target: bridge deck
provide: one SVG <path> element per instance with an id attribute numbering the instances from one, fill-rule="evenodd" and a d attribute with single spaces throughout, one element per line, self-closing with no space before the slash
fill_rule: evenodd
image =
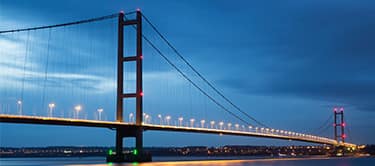
<path id="1" fill-rule="evenodd" d="M 167 131 L 186 132 L 197 133 L 218 134 L 223 135 L 246 136 L 268 138 L 299 141 L 315 143 L 321 144 L 338 145 L 338 144 L 335 140 L 326 138 L 316 138 L 297 136 L 284 135 L 271 133 L 264 133 L 247 131 L 231 130 L 226 130 L 206 128 L 191 127 L 179 126 L 161 125 L 149 124 L 143 124 L 142 127 L 144 130 Z M 29 116 L 15 115 L 8 115 L 0 114 L 0 122 L 13 123 L 33 124 L 52 125 L 76 126 L 93 127 L 106 128 L 113 129 L 118 128 L 122 128 L 125 130 L 129 129 L 129 130 L 133 129 L 137 127 L 134 123 L 118 122 L 104 121 L 93 120 L 79 119 L 63 118 L 49 117 Z M 351 147 L 352 146 L 356 146 L 355 144 L 345 143 L 341 143 L 340 145 Z"/>

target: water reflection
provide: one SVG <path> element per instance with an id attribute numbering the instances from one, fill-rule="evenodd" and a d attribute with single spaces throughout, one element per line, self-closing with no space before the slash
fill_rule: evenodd
<path id="1" fill-rule="evenodd" d="M 170 166 L 174 165 L 179 166 L 277 166 L 320 166 L 343 166 L 366 165 L 371 165 L 375 163 L 375 158 L 304 158 L 282 159 L 266 159 L 244 160 L 217 160 L 195 161 L 164 161 L 160 162 L 140 163 L 129 163 L 117 164 L 113 163 L 101 164 L 95 164 L 90 166 Z M 76 166 L 84 166 L 82 165 L 73 165 Z"/>
<path id="2" fill-rule="evenodd" d="M 375 158 L 306 158 L 302 158 L 288 159 L 284 158 L 278 159 L 252 159 L 237 157 L 227 158 L 223 158 L 185 157 L 155 157 L 154 160 L 156 162 L 144 163 L 125 163 L 121 164 L 109 163 L 104 163 L 105 159 L 104 157 L 89 157 L 85 158 L 65 157 L 60 158 L 0 158 L 0 165 L 23 166 L 49 166 L 53 165 L 68 166 L 169 166 L 173 165 L 182 166 L 250 166 L 344 166 L 371 165 L 375 165 Z M 184 161 L 175 161 L 177 160 L 186 160 Z"/>

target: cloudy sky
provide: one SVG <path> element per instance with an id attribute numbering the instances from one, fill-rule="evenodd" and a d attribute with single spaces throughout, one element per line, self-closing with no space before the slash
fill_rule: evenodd
<path id="1" fill-rule="evenodd" d="M 336 106 L 345 107 L 346 120 L 349 127 L 348 140 L 357 143 L 374 143 L 375 131 L 375 79 L 374 75 L 375 51 L 375 2 L 371 1 L 272 1 L 252 2 L 243 0 L 227 1 L 200 0 L 187 1 L 152 1 L 130 0 L 94 1 L 83 3 L 76 1 L 38 1 L 0 0 L 0 31 L 4 30 L 54 24 L 112 14 L 121 11 L 132 11 L 139 8 L 196 68 L 246 112 L 271 127 L 303 132 L 317 132 L 321 135 L 332 137 L 332 128 L 322 131 L 316 131 L 332 114 L 332 109 Z M 65 81 L 60 89 L 50 89 L 52 94 L 64 93 L 76 95 L 75 100 L 82 100 L 87 106 L 87 116 L 95 118 L 96 103 L 101 102 L 106 106 L 108 120 L 114 119 L 113 113 L 114 85 L 115 59 L 115 21 L 108 20 L 104 23 L 93 26 L 85 25 L 79 28 L 64 29 L 28 34 L 0 36 L 0 68 L 1 84 L 2 112 L 6 105 L 17 100 L 19 92 L 11 90 L 22 85 L 12 83 L 26 79 L 25 99 L 45 90 L 39 86 L 48 87 Z M 147 100 L 146 108 L 156 108 L 160 110 L 149 110 L 151 114 L 170 114 L 174 117 L 202 116 L 218 121 L 226 118 L 230 115 L 217 111 L 214 106 L 208 106 L 202 114 L 191 111 L 211 104 L 196 92 L 190 92 L 191 85 L 182 82 L 177 74 L 163 67 L 150 63 L 151 68 L 146 66 L 145 94 L 156 95 Z M 80 145 L 114 145 L 114 132 L 102 129 L 1 124 L 0 146 Z M 145 138 L 145 146 L 252 144 L 291 144 L 284 141 L 263 140 L 250 138 L 174 133 L 147 132 Z M 68 57 L 62 59 L 55 57 L 50 58 L 48 80 L 43 82 L 45 75 L 45 58 L 36 55 L 46 54 L 47 46 L 56 55 L 67 55 L 78 54 L 83 58 L 78 61 L 73 61 Z M 28 50 L 30 59 L 26 66 L 18 61 L 24 57 L 22 50 Z M 162 47 L 162 41 L 157 42 L 155 35 L 145 24 L 145 33 Z M 44 100 L 57 96 L 48 94 L 45 98 L 26 101 L 30 104 L 48 102 Z M 183 102 L 197 105 L 175 113 Z M 27 113 L 42 115 L 46 113 L 35 108 Z M 72 105 L 76 104 L 67 99 L 61 99 L 60 103 Z M 99 98 L 89 98 L 90 93 L 96 93 Z M 97 59 L 93 59 L 85 54 L 95 54 Z M 180 95 L 179 97 L 170 97 L 170 93 Z M 145 52 L 153 53 L 145 46 Z M 179 86 L 185 86 L 185 90 L 180 90 Z M 31 44 L 25 47 L 27 39 Z M 72 90 L 72 85 L 80 85 Z M 167 54 L 171 50 L 164 49 Z M 16 109 L 14 103 L 11 108 Z M 162 85 L 167 82 L 168 86 Z"/>

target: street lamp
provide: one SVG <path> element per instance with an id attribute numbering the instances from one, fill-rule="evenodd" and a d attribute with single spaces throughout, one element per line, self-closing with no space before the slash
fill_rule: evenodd
<path id="1" fill-rule="evenodd" d="M 214 127 L 215 121 L 210 121 L 211 128 L 213 129 Z"/>
<path id="2" fill-rule="evenodd" d="M 133 113 L 130 113 L 129 116 L 129 122 L 133 122 L 133 115 L 134 117 Z"/>
<path id="3" fill-rule="evenodd" d="M 50 103 L 48 104 L 49 110 L 48 114 L 49 112 L 49 117 L 52 117 L 53 115 L 53 110 L 55 106 L 55 104 L 53 103 Z"/>
<path id="4" fill-rule="evenodd" d="M 200 122 L 201 124 L 201 128 L 205 128 L 204 127 L 205 120 L 201 120 Z"/>
<path id="5" fill-rule="evenodd" d="M 230 123 L 228 123 L 227 126 L 228 126 L 228 130 L 232 130 L 231 129 L 232 124 Z"/>
<path id="6" fill-rule="evenodd" d="M 17 109 L 19 115 L 22 115 L 22 102 L 23 101 L 19 100 L 17 102 L 18 111 Z"/>
<path id="7" fill-rule="evenodd" d="M 171 116 L 166 116 L 166 120 L 168 126 L 169 125 L 171 124 L 169 123 L 171 118 Z"/>
<path id="8" fill-rule="evenodd" d="M 158 118 L 160 119 L 160 125 L 162 125 L 162 120 L 163 122 L 162 118 L 162 115 L 160 114 L 158 114 Z"/>
<path id="9" fill-rule="evenodd" d="M 178 119 L 179 123 L 179 126 L 182 126 L 183 117 L 179 117 Z"/>
<path id="10" fill-rule="evenodd" d="M 148 119 L 151 117 L 147 114 L 145 116 L 145 123 L 148 123 Z"/>
<path id="11" fill-rule="evenodd" d="M 102 120 L 101 115 L 104 110 L 102 108 L 98 108 L 100 109 L 97 109 L 98 113 L 98 120 Z"/>
<path id="12" fill-rule="evenodd" d="M 249 130 L 249 133 L 251 131 L 252 127 L 253 126 L 248 126 Z"/>
<path id="13" fill-rule="evenodd" d="M 220 128 L 220 130 L 224 130 L 223 129 L 224 122 L 220 121 L 222 122 L 219 122 Z"/>
<path id="14" fill-rule="evenodd" d="M 82 109 L 82 106 L 80 105 L 76 105 L 74 108 L 76 112 L 76 117 L 78 120 L 79 116 L 79 111 L 83 110 Z"/>
<path id="15" fill-rule="evenodd" d="M 239 130 L 239 124 L 235 124 L 236 131 L 237 130 Z"/>
<path id="16" fill-rule="evenodd" d="M 193 119 L 190 119 L 190 127 L 194 127 L 194 123 L 195 119 L 191 118 Z"/>

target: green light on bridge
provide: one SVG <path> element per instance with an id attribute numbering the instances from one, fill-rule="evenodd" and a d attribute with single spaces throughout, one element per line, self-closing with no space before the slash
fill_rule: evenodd
<path id="1" fill-rule="evenodd" d="M 133 150 L 133 155 L 138 155 L 138 150 L 136 149 Z"/>
<path id="2" fill-rule="evenodd" d="M 113 151 L 114 150 L 110 149 L 109 148 L 108 155 L 113 155 Z"/>

